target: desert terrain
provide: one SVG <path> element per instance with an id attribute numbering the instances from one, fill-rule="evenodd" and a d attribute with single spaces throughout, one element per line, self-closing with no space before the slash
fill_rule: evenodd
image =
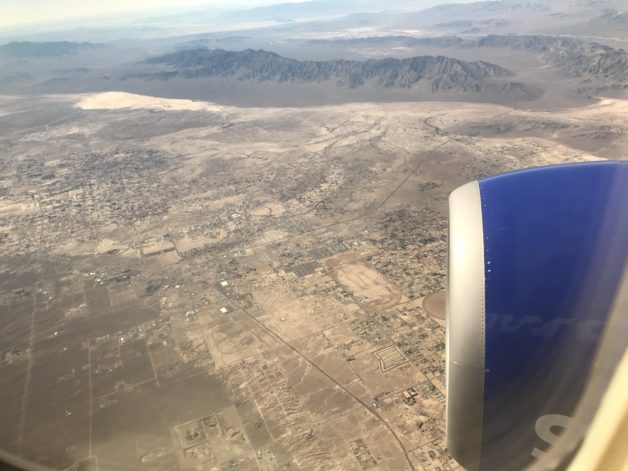
<path id="1" fill-rule="evenodd" d="M 337 2 L 314 0 L 237 10 L 195 9 L 0 29 L 0 460 L 12 455 L 57 470 L 403 470 L 452 471 L 460 468 L 447 451 L 445 431 L 445 320 L 442 314 L 446 284 L 448 194 L 462 184 L 504 172 L 546 165 L 626 158 L 628 146 L 628 19 L 622 0 L 524 2 L 517 0 L 447 4 L 406 0 Z"/>
<path id="2" fill-rule="evenodd" d="M 423 311 L 422 298 L 445 287 L 447 193 L 466 181 L 518 168 L 616 157 L 625 146 L 628 102 L 611 98 L 565 112 L 538 112 L 487 104 L 439 102 L 356 104 L 302 108 L 247 108 L 111 92 L 92 94 L 1 98 L 3 147 L 0 207 L 0 280 L 2 291 L 2 377 L 12 385 L 1 389 L 4 414 L 0 440 L 8 450 L 44 464 L 85 469 L 158 469 L 238 466 L 243 469 L 457 469 L 444 443 L 444 327 Z M 35 105 L 46 119 L 21 111 Z M 604 140 L 592 137 L 595 130 L 606 132 Z"/>

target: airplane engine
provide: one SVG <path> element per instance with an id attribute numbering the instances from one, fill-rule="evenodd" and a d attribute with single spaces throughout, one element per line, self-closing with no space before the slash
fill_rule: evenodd
<path id="1" fill-rule="evenodd" d="M 447 308 L 447 437 L 450 454 L 467 470 L 521 470 L 543 456 L 569 424 L 595 364 L 596 353 L 609 320 L 616 292 L 624 274 L 628 252 L 628 162 L 605 161 L 601 162 L 552 166 L 514 172 L 472 182 L 457 189 L 450 194 Z M 628 333 L 625 314 L 621 326 Z"/>

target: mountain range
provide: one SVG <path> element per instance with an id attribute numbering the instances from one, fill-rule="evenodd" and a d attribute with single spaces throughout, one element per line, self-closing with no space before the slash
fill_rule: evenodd
<path id="1" fill-rule="evenodd" d="M 628 81 L 628 53 L 622 49 L 616 49 L 607 45 L 568 37 L 537 35 L 494 35 L 466 38 L 455 36 L 421 37 L 399 36 L 355 38 L 351 39 L 319 40 L 310 41 L 314 44 L 342 44 L 354 46 L 381 47 L 393 47 L 402 46 L 407 47 L 460 48 L 503 48 L 534 53 L 540 55 L 543 61 L 559 70 L 565 75 L 571 77 L 597 78 L 614 79 L 620 81 Z"/>
<path id="2" fill-rule="evenodd" d="M 204 48 L 182 50 L 148 59 L 147 64 L 167 66 L 164 70 L 143 74 L 143 78 L 166 80 L 174 78 L 232 77 L 241 80 L 251 80 L 259 82 L 328 83 L 353 88 L 369 85 L 377 87 L 405 89 L 420 86 L 434 92 L 462 91 L 478 92 L 488 89 L 506 89 L 521 96 L 534 96 L 535 92 L 522 84 L 510 81 L 514 74 L 509 70 L 494 64 L 482 61 L 464 61 L 442 56 L 424 56 L 401 59 L 390 58 L 360 61 L 355 60 L 302 61 L 284 57 L 272 52 L 248 49 L 243 51 L 212 50 Z"/>

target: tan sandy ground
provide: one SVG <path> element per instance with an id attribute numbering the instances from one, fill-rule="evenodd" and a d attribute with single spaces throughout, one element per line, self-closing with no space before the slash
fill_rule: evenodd
<path id="1" fill-rule="evenodd" d="M 196 111 L 223 112 L 226 108 L 212 103 L 182 99 L 170 99 L 140 95 L 123 92 L 113 92 L 107 92 L 82 95 L 80 101 L 75 105 L 79 108 L 87 110 L 102 109 L 149 109 L 171 111 L 179 111 L 183 110 Z"/>

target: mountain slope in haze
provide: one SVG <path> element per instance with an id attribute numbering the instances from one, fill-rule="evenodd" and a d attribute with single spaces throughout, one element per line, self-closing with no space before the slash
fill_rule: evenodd
<path id="1" fill-rule="evenodd" d="M 621 86 L 628 83 L 628 53 L 621 49 L 617 49 L 594 42 L 589 42 L 574 38 L 538 35 L 489 35 L 470 39 L 455 36 L 421 37 L 396 36 L 312 41 L 311 43 L 322 44 L 326 43 L 331 46 L 372 47 L 388 48 L 401 46 L 406 47 L 461 48 L 502 48 L 533 53 L 539 55 L 544 62 L 561 72 L 564 76 L 589 80 L 599 80 L 600 84 Z"/>
<path id="2" fill-rule="evenodd" d="M 301 19 L 311 17 L 323 17 L 332 15 L 347 14 L 360 10 L 375 11 L 384 8 L 381 2 L 374 0 L 345 0 L 341 2 L 334 0 L 311 0 L 305 1 L 280 3 L 238 10 L 224 14 L 225 18 L 253 21 L 266 21 L 271 20 L 285 22 L 291 22 L 297 19 Z M 413 2 L 406 0 L 391 0 L 385 6 L 386 9 L 396 9 L 406 7 Z"/>
<path id="3" fill-rule="evenodd" d="M 628 53 L 608 46 L 593 42 L 587 42 L 572 38 L 532 35 L 521 36 L 499 35 L 491 35 L 464 43 L 468 47 L 505 47 L 517 50 L 536 52 L 541 54 L 545 60 L 561 70 L 570 77 L 585 77 L 608 78 L 623 81 L 628 80 Z"/>
<path id="4" fill-rule="evenodd" d="M 443 4 L 429 8 L 420 9 L 425 2 L 417 2 L 409 10 L 397 11 L 393 8 L 375 12 L 364 9 L 340 18 L 314 22 L 296 22 L 290 26 L 295 37 L 315 37 L 317 32 L 323 31 L 339 38 L 362 35 L 368 30 L 375 32 L 410 31 L 425 31 L 432 30 L 442 34 L 454 35 L 459 34 L 554 34 L 569 33 L 569 28 L 590 20 L 612 10 L 623 11 L 626 7 L 626 0 L 557 0 L 545 1 L 513 0 L 492 0 L 459 3 Z M 621 18 L 612 17 L 596 27 L 592 22 L 588 34 L 594 36 L 609 36 L 603 26 L 606 22 L 621 23 Z M 282 28 L 288 28 L 287 24 Z"/>
<path id="5" fill-rule="evenodd" d="M 67 41 L 47 42 L 26 42 L 13 42 L 0 46 L 0 54 L 12 58 L 34 58 L 57 57 L 72 55 L 82 52 L 90 51 L 104 47 L 103 45 L 84 42 L 71 42 Z"/>
<path id="6" fill-rule="evenodd" d="M 143 75 L 147 78 L 167 80 L 172 78 L 233 77 L 239 80 L 253 80 L 259 82 L 271 82 L 316 83 L 329 82 L 335 85 L 353 88 L 369 85 L 384 88 L 409 88 L 420 85 L 434 92 L 449 91 L 478 92 L 494 88 L 497 81 L 503 91 L 507 89 L 525 99 L 535 96 L 535 92 L 522 84 L 503 81 L 515 75 L 510 71 L 495 64 L 480 61 L 468 62 L 441 56 L 424 56 L 405 59 L 385 59 L 360 61 L 354 60 L 300 61 L 283 57 L 275 53 L 259 50 L 231 51 L 198 48 L 179 51 L 150 59 L 147 63 L 168 66 L 167 70 Z"/>
<path id="7" fill-rule="evenodd" d="M 194 8 L 189 11 L 142 18 L 142 24 L 161 26 L 165 25 L 179 27 L 202 24 L 206 25 L 208 31 L 215 29 L 223 29 L 226 24 L 237 29 L 264 22 L 279 25 L 286 25 L 304 21 L 313 21 L 323 18 L 335 17 L 347 15 L 362 11 L 372 12 L 377 11 L 416 8 L 416 0 L 389 0 L 385 3 L 377 0 L 345 0 L 341 2 L 334 0 L 304 0 L 306 1 L 281 2 L 247 8 L 229 7 L 219 10 L 207 6 Z M 439 2 L 437 0 L 422 0 L 424 5 L 429 6 Z"/>
<path id="8" fill-rule="evenodd" d="M 601 36 L 622 39 L 628 39 L 628 11 L 621 12 L 614 10 L 608 10 L 602 14 L 580 23 L 563 28 L 558 32 L 568 34 L 586 36 Z"/>

